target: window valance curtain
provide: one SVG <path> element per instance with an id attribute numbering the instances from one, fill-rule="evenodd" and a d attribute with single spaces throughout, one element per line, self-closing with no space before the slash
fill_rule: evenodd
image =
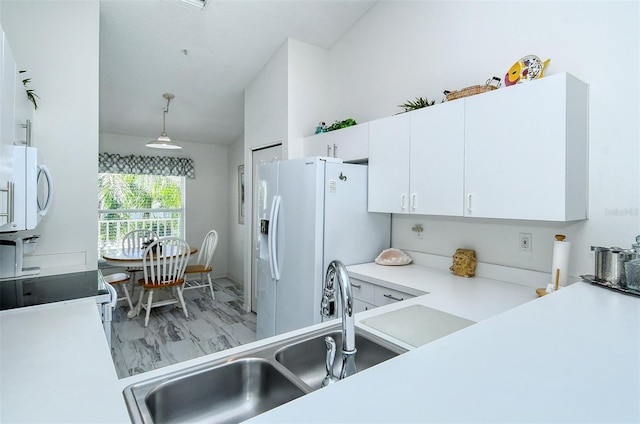
<path id="1" fill-rule="evenodd" d="M 99 173 L 106 173 L 137 174 L 153 175 L 176 176 L 184 176 L 190 178 L 195 178 L 195 171 L 193 163 L 193 159 L 185 158 L 153 156 L 123 155 L 108 153 L 99 153 Z"/>

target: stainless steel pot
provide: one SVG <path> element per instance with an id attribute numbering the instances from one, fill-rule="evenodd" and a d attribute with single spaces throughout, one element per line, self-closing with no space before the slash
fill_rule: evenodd
<path id="1" fill-rule="evenodd" d="M 624 287 L 626 286 L 625 262 L 637 258 L 637 253 L 630 249 L 624 249 L 617 247 L 613 247 L 609 248 L 597 246 L 592 246 L 591 250 L 595 252 L 595 277 L 597 281 L 612 283 Z"/>

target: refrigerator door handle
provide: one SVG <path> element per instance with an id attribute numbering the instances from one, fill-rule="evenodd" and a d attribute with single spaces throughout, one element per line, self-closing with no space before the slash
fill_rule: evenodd
<path id="1" fill-rule="evenodd" d="M 273 228 L 274 227 L 270 224 L 274 222 L 274 213 L 276 200 L 275 196 L 272 201 L 269 217 L 269 221 L 270 225 L 267 234 L 267 243 L 268 259 L 271 277 L 273 280 L 275 277 L 273 265 L 273 253 L 272 248 Z"/>
<path id="2" fill-rule="evenodd" d="M 280 280 L 280 271 L 279 271 L 277 246 L 278 238 L 278 225 L 281 201 L 281 196 L 275 196 L 274 198 L 272 211 L 273 215 L 271 219 L 270 239 L 271 243 L 270 249 L 271 253 L 270 257 L 272 265 L 272 269 L 273 277 L 276 281 Z"/>

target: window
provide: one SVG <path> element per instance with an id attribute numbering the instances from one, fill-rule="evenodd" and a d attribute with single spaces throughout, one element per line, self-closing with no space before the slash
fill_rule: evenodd
<path id="1" fill-rule="evenodd" d="M 145 175 L 112 173 L 98 173 L 99 190 L 98 209 L 98 254 L 108 249 L 120 247 L 121 241 L 126 233 L 136 229 L 150 229 L 156 232 L 160 237 L 167 236 L 181 237 L 184 233 L 184 197 L 185 177 L 177 176 Z"/>

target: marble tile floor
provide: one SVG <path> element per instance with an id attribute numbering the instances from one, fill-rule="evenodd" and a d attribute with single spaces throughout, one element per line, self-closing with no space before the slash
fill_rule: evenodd
<path id="1" fill-rule="evenodd" d="M 112 331 L 112 356 L 119 378 L 126 377 L 251 342 L 256 340 L 256 315 L 243 309 L 243 288 L 230 280 L 223 278 L 213 280 L 216 299 L 212 300 L 209 290 L 195 289 L 185 290 L 184 294 L 189 316 L 185 318 L 183 311 L 172 305 L 152 309 L 148 327 L 144 327 L 144 309 L 139 316 L 132 319 L 127 318 L 128 307 L 125 301 L 120 301 L 113 314 Z M 132 298 L 137 302 L 139 291 Z"/>

